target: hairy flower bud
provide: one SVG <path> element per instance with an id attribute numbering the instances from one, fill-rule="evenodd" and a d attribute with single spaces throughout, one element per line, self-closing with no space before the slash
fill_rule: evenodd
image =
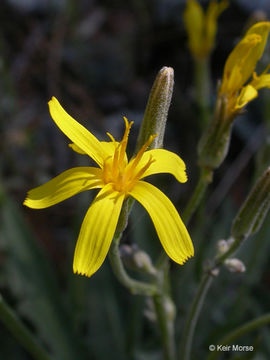
<path id="1" fill-rule="evenodd" d="M 130 245 L 121 245 L 120 250 L 121 257 L 125 265 L 131 269 L 147 273 L 152 275 L 156 275 L 156 270 L 152 263 L 151 259 L 148 254 L 143 251 L 136 245 L 128 246 Z"/>
<path id="2" fill-rule="evenodd" d="M 246 271 L 246 268 L 244 263 L 240 260 L 236 258 L 231 258 L 226 260 L 225 260 L 224 264 L 229 271 L 235 273 L 242 273 Z"/>
<path id="3" fill-rule="evenodd" d="M 229 248 L 229 245 L 227 241 L 223 239 L 219 241 L 218 240 L 217 247 L 217 255 L 221 255 L 225 253 Z"/>
<path id="4" fill-rule="evenodd" d="M 169 67 L 163 67 L 159 72 L 156 78 L 150 93 L 139 135 L 136 148 L 136 152 L 140 149 L 142 145 L 146 142 L 150 135 L 157 134 L 156 138 L 154 139 L 152 143 L 149 147 L 149 149 L 160 148 L 163 146 L 163 141 L 166 123 L 173 90 L 174 82 L 174 72 L 173 68 Z"/>

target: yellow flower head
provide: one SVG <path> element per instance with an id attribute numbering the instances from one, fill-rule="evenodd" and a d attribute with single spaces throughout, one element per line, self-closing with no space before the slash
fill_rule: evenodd
<path id="1" fill-rule="evenodd" d="M 205 14 L 203 9 L 199 3 L 195 0 L 187 0 L 187 5 L 184 14 L 184 21 L 188 35 L 189 44 L 190 50 L 194 56 L 199 58 L 203 58 L 207 57 L 212 50 L 214 46 L 217 29 L 217 20 L 219 16 L 228 6 L 228 1 L 223 0 L 219 3 L 215 0 L 211 0 Z"/>
<path id="2" fill-rule="evenodd" d="M 110 141 L 106 142 L 100 141 L 86 129 L 70 116 L 66 112 L 54 96 L 49 103 L 50 114 L 57 125 L 61 130 L 72 141 L 71 148 L 81 154 L 86 154 L 94 160 L 99 167 L 78 167 L 69 169 L 43 185 L 29 191 L 24 203 L 28 207 L 37 209 L 49 207 L 83 191 L 96 188 L 101 189 L 88 210 L 82 224 L 74 255 L 73 269 L 75 273 L 90 276 L 99 269 L 107 255 L 117 224 L 124 199 L 131 196 L 141 203 L 150 215 L 160 240 L 168 256 L 176 262 L 182 265 L 194 252 L 192 243 L 186 228 L 171 201 L 156 187 L 142 180 L 146 176 L 158 173 L 171 173 L 180 182 L 186 182 L 185 164 L 178 155 L 163 149 L 146 150 L 154 138 L 152 135 L 135 157 L 128 161 L 126 151 L 129 132 L 132 124 L 124 117 L 126 129 L 122 140 L 118 142 L 109 134 Z"/>
<path id="3" fill-rule="evenodd" d="M 228 58 L 225 65 L 222 82 L 219 93 L 219 95 L 225 97 L 227 104 L 227 115 L 229 116 L 240 110 L 249 102 L 255 98 L 259 93 L 256 91 L 264 87 L 270 87 L 270 75 L 266 74 L 268 67 L 262 75 L 258 76 L 254 72 L 257 63 L 264 51 L 270 28 L 270 22 L 259 22 L 251 27 L 240 42 L 236 46 L 231 53 Z M 253 79 L 248 85 L 246 83 L 253 73 Z"/>

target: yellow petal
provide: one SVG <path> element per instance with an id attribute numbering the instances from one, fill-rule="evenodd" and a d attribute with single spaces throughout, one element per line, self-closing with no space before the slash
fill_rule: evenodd
<path id="1" fill-rule="evenodd" d="M 217 29 L 217 20 L 220 14 L 227 8 L 229 4 L 228 1 L 223 1 L 219 2 L 213 1 L 210 2 L 206 12 L 205 19 L 205 44 L 206 52 L 207 52 L 211 51 L 214 45 Z"/>
<path id="2" fill-rule="evenodd" d="M 83 155 L 87 155 L 81 148 L 74 143 L 70 143 L 72 144 L 69 144 L 69 146 L 71 149 L 79 154 Z"/>
<path id="3" fill-rule="evenodd" d="M 103 149 L 106 154 L 106 157 L 113 157 L 114 153 L 116 149 L 119 144 L 120 143 L 115 141 L 113 142 L 108 142 L 102 141 L 100 142 L 101 144 Z M 75 144 L 73 143 L 68 145 L 76 152 L 83 155 L 86 155 L 86 153 L 80 148 Z M 126 154 L 125 152 L 124 160 L 127 165 L 128 159 Z"/>
<path id="4" fill-rule="evenodd" d="M 252 74 L 255 68 L 258 59 L 256 50 L 262 41 L 262 37 L 256 34 L 252 34 L 247 36 L 242 40 L 238 43 L 229 56 L 227 60 L 225 65 L 222 83 L 220 93 L 236 93 L 244 84 Z"/>
<path id="5" fill-rule="evenodd" d="M 49 207 L 58 203 L 76 194 L 89 189 L 98 188 L 102 187 L 102 183 L 101 179 L 102 173 L 99 168 L 89 167 L 78 167 L 67 170 L 46 183 L 40 186 L 29 191 L 26 198 L 23 204 L 31 208 L 38 209 Z"/>
<path id="6" fill-rule="evenodd" d="M 120 143 L 116 141 L 112 142 L 107 142 L 103 141 L 101 142 L 104 149 L 105 152 L 106 150 L 107 157 L 113 157 L 116 149 L 119 145 Z M 126 152 L 123 159 L 125 163 L 126 165 L 128 161 L 128 160 Z"/>
<path id="7" fill-rule="evenodd" d="M 204 13 L 202 8 L 200 4 L 195 0 L 188 0 L 186 8 L 184 12 L 184 21 L 185 25 L 188 35 L 189 46 L 192 53 L 196 56 L 200 56 L 201 54 L 202 41 L 202 37 L 204 26 Z"/>
<path id="8" fill-rule="evenodd" d="M 270 22 L 259 22 L 251 27 L 247 32 L 243 39 L 238 43 L 229 56 L 227 60 L 225 65 L 221 89 L 220 92 L 223 93 L 230 93 L 237 92 L 245 83 L 249 79 L 253 72 L 255 68 L 256 64 L 262 55 L 264 50 L 269 32 Z"/>
<path id="9" fill-rule="evenodd" d="M 258 92 L 257 91 L 253 86 L 249 85 L 243 87 L 237 99 L 235 107 L 236 110 L 239 109 L 243 108 L 247 103 L 251 101 L 258 96 Z"/>
<path id="10" fill-rule="evenodd" d="M 186 168 L 184 161 L 180 157 L 174 153 L 164 149 L 154 149 L 145 152 L 142 157 L 142 158 L 137 166 L 137 170 L 144 167 L 150 159 L 154 160 L 148 168 L 143 174 L 141 178 L 151 175 L 159 173 L 169 173 L 173 175 L 178 181 L 183 183 L 187 181 Z M 130 160 L 130 165 L 131 165 L 134 160 Z"/>
<path id="11" fill-rule="evenodd" d="M 171 259 L 180 264 L 183 264 L 189 257 L 193 256 L 194 251 L 192 242 L 186 228 L 174 206 L 171 202 L 159 189 L 148 183 L 140 180 L 133 188 L 130 193 L 136 200 L 140 202 L 150 215 L 157 232 L 159 238 L 166 252 Z"/>
<path id="12" fill-rule="evenodd" d="M 259 90 L 263 88 L 270 88 L 270 74 L 263 73 L 262 75 L 258 76 L 255 74 L 253 79 L 250 83 L 255 89 Z"/>
<path id="13" fill-rule="evenodd" d="M 218 3 L 214 0 L 211 1 L 209 5 L 205 14 L 200 4 L 195 0 L 188 0 L 186 8 L 184 14 L 184 20 L 188 35 L 189 39 L 189 46 L 192 53 L 196 56 L 201 58 L 207 56 L 212 49 L 214 44 L 215 37 L 217 29 L 217 19 L 220 14 L 227 8 L 228 2 L 224 0 Z"/>
<path id="14" fill-rule="evenodd" d="M 113 191 L 111 185 L 108 184 L 101 190 L 87 212 L 82 225 L 76 247 L 74 256 L 73 269 L 74 272 L 82 275 L 90 276 L 97 271 L 102 264 L 108 252 L 112 239 L 114 235 L 118 220 L 124 198 L 124 194 L 120 194 Z"/>
<path id="15" fill-rule="evenodd" d="M 53 119 L 62 132 L 84 152 L 92 158 L 97 164 L 101 166 L 103 162 L 106 157 L 106 153 L 105 153 L 99 140 L 84 127 L 80 124 L 67 113 L 62 107 L 58 101 L 54 96 L 48 103 L 49 107 L 50 113 Z"/>
<path id="16" fill-rule="evenodd" d="M 106 154 L 107 158 L 108 156 L 112 157 L 114 154 L 116 148 L 119 144 L 119 142 L 110 142 L 100 141 L 100 143 L 102 146 L 103 150 Z M 69 147 L 76 152 L 80 154 L 86 155 L 86 152 L 84 151 L 78 146 L 74 143 L 69 144 Z"/>
<path id="17" fill-rule="evenodd" d="M 247 31 L 246 36 L 253 34 L 256 34 L 261 36 L 262 40 L 259 44 L 256 49 L 256 55 L 255 54 L 252 56 L 256 56 L 258 62 L 259 58 L 260 59 L 264 51 L 267 40 L 269 34 L 270 26 L 270 22 L 259 22 L 254 25 Z"/>

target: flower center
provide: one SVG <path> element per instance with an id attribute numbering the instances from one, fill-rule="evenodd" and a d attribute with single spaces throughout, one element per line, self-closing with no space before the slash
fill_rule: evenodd
<path id="1" fill-rule="evenodd" d="M 128 123 L 128 121 L 124 116 L 125 126 L 126 126 L 125 131 L 123 138 L 120 143 L 117 143 L 113 137 L 109 133 L 108 135 L 111 139 L 115 147 L 113 155 L 108 157 L 104 162 L 102 170 L 103 170 L 103 180 L 105 184 L 111 183 L 115 191 L 124 193 L 128 193 L 142 176 L 149 167 L 155 160 L 151 158 L 147 161 L 142 162 L 142 158 L 144 153 L 152 142 L 156 135 L 150 136 L 148 140 L 142 147 L 136 156 L 128 162 L 126 155 L 126 150 L 128 139 L 129 132 L 133 122 Z"/>

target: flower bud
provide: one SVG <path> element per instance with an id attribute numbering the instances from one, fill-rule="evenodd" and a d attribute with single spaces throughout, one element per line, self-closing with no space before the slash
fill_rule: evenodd
<path id="1" fill-rule="evenodd" d="M 270 206 L 270 166 L 257 181 L 244 203 L 240 209 L 233 223 L 231 232 L 233 237 L 240 239 L 244 239 L 256 233 L 261 227 Z"/>
<path id="2" fill-rule="evenodd" d="M 219 87 L 215 114 L 207 130 L 203 135 L 199 143 L 198 151 L 199 153 L 199 165 L 206 168 L 214 169 L 220 166 L 227 154 L 229 146 L 233 121 L 239 114 L 243 113 L 244 109 L 247 104 L 258 96 L 258 90 L 269 87 L 270 75 L 267 68 L 259 77 L 254 70 L 258 61 L 261 57 L 264 51 L 270 28 L 270 22 L 259 22 L 249 28 L 242 40 L 237 44 L 230 54 L 225 64 L 222 81 Z M 253 74 L 252 81 L 247 82 Z"/>
<path id="3" fill-rule="evenodd" d="M 230 258 L 225 260 L 224 264 L 229 271 L 235 273 L 242 273 L 246 271 L 246 268 L 243 262 L 240 260 L 236 258 Z"/>
<path id="4" fill-rule="evenodd" d="M 174 72 L 173 68 L 169 67 L 163 67 L 159 72 L 156 78 L 150 93 L 139 135 L 136 148 L 136 152 L 145 144 L 149 137 L 149 136 L 157 134 L 156 138 L 154 139 L 152 143 L 149 147 L 150 149 L 159 148 L 163 147 L 163 141 L 167 117 L 172 95 L 174 82 Z"/>
<path id="5" fill-rule="evenodd" d="M 229 245 L 227 241 L 223 239 L 221 240 L 219 240 L 217 244 L 217 254 L 218 256 L 224 254 L 229 249 Z"/>
<path id="6" fill-rule="evenodd" d="M 226 118 L 226 102 L 227 102 L 225 97 L 219 97 L 217 101 L 216 110 L 212 120 L 210 122 L 208 127 L 202 136 L 200 140 L 198 145 L 198 149 L 199 165 L 206 168 L 213 169 L 218 168 L 223 161 L 227 154 L 230 142 L 232 125 L 233 123 L 233 118 Z"/>
<path id="7" fill-rule="evenodd" d="M 121 245 L 120 247 L 120 251 L 121 257 L 125 265 L 129 268 L 138 271 L 154 275 L 156 274 L 156 270 L 152 263 L 151 259 L 150 259 L 149 255 L 140 249 L 135 245 L 131 246 L 127 245 Z"/>

